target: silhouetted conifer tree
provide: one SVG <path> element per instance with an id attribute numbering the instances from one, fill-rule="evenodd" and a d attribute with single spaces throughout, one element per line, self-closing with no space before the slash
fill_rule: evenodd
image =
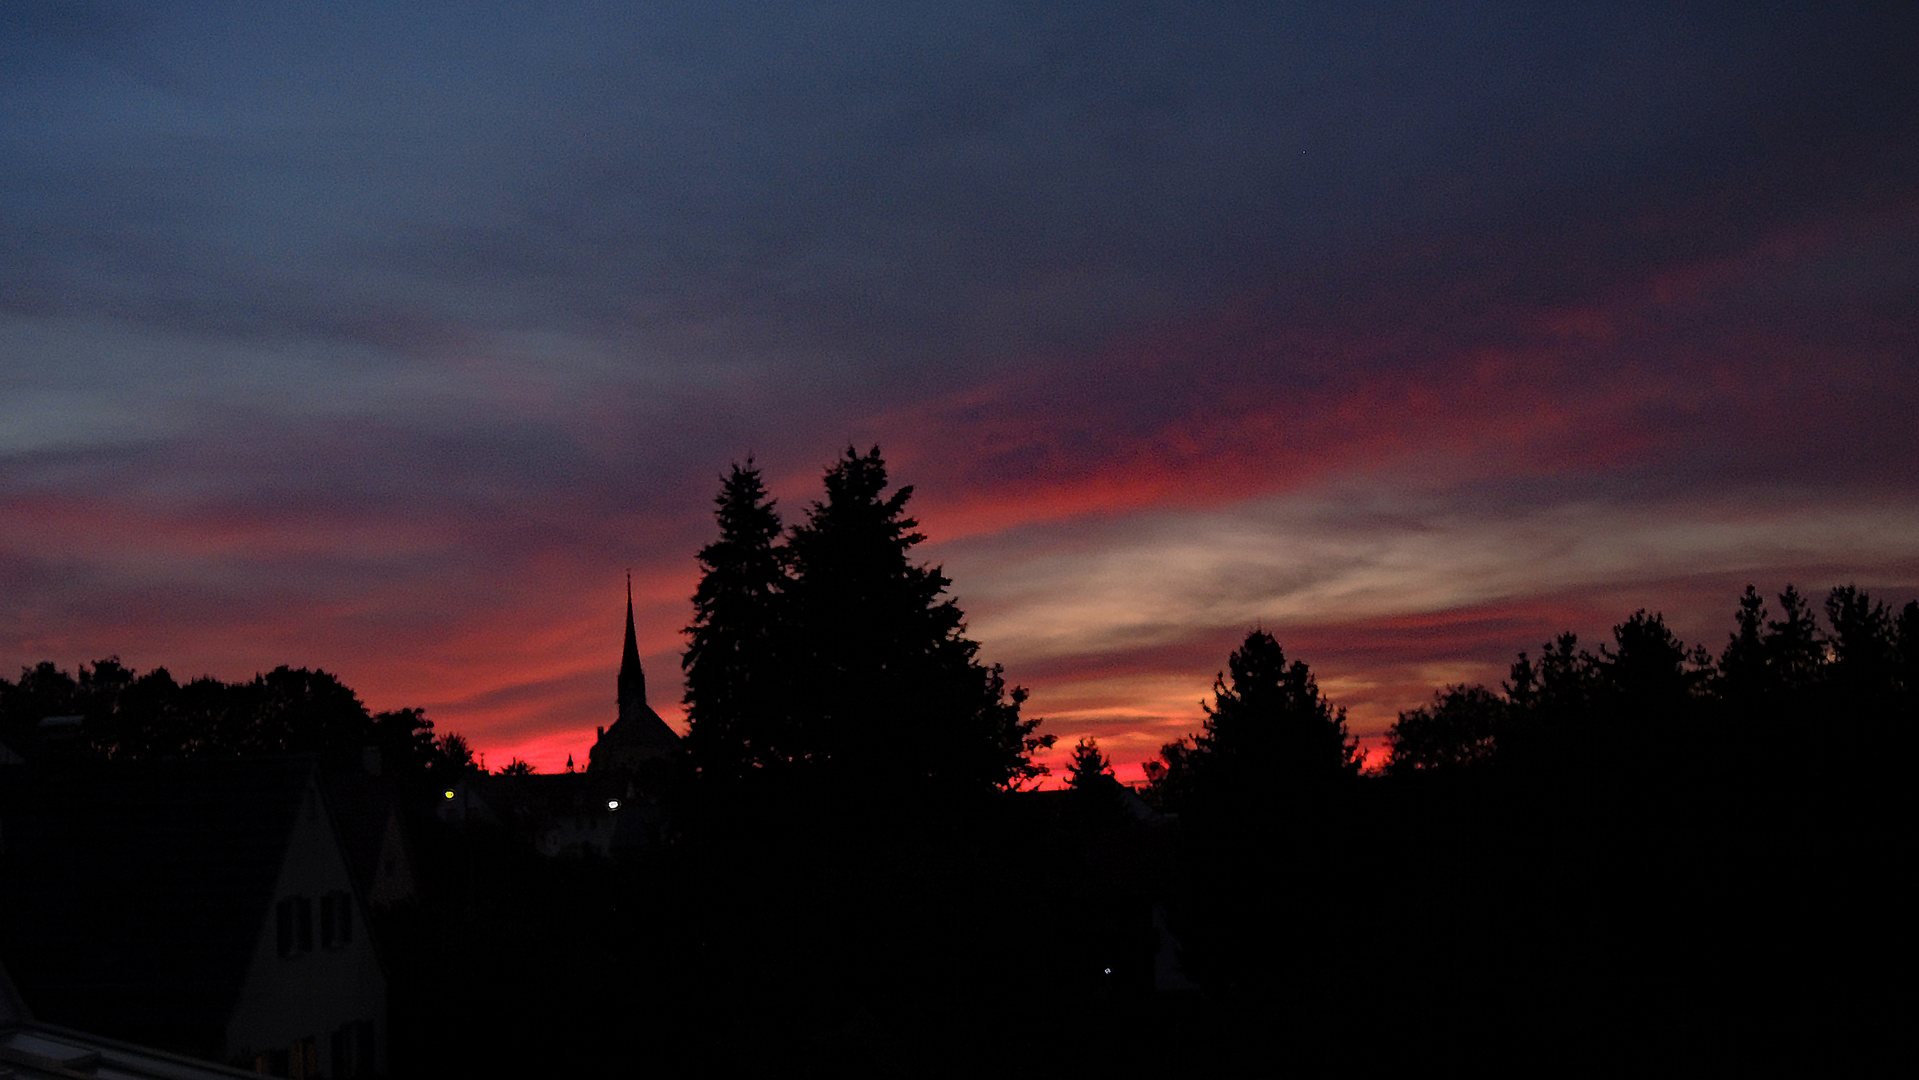
<path id="1" fill-rule="evenodd" d="M 1204 984 L 1262 994 L 1319 985 L 1344 961 L 1339 935 L 1332 931 L 1342 890 L 1350 878 L 1350 847 L 1337 824 L 1344 816 L 1343 801 L 1360 766 L 1356 744 L 1346 730 L 1343 710 L 1330 705 L 1304 662 L 1289 661 L 1272 635 L 1256 628 L 1230 656 L 1227 672 L 1218 674 L 1202 731 L 1161 748 L 1162 761 L 1147 764 L 1151 794 L 1163 808 L 1181 813 L 1187 881 L 1168 919 L 1183 943 L 1185 970 Z"/>
<path id="2" fill-rule="evenodd" d="M 1591 709 L 1600 684 L 1599 660 L 1589 652 L 1579 647 L 1576 633 L 1564 632 L 1542 646 L 1540 659 L 1534 663 L 1523 650 L 1512 667 L 1506 690 L 1512 704 L 1525 711 L 1562 717 L 1582 716 Z"/>
<path id="3" fill-rule="evenodd" d="M 751 458 L 743 465 L 734 465 L 715 501 L 721 538 L 699 551 L 702 577 L 694 598 L 695 618 L 687 630 L 690 640 L 682 660 L 689 725 L 687 750 L 696 770 L 707 780 L 733 779 L 778 762 L 791 693 L 782 610 L 789 582 L 782 549 L 776 545 L 783 528 L 775 506 Z"/>
<path id="4" fill-rule="evenodd" d="M 1721 716 L 1749 735 L 1764 731 L 1770 740 L 1782 739 L 1789 728 L 1803 724 L 1812 714 L 1822 710 L 1830 645 L 1818 626 L 1811 606 L 1790 583 L 1778 597 L 1782 616 L 1775 619 L 1754 587 L 1748 584 L 1735 613 L 1735 629 L 1719 659 L 1711 689 Z"/>
<path id="5" fill-rule="evenodd" d="M 944 593 L 950 582 L 937 568 L 913 564 L 910 550 L 925 539 L 904 509 L 913 488 L 887 492 L 888 478 L 877 446 L 863 456 L 850 448 L 825 474 L 826 499 L 810 506 L 807 522 L 793 530 L 789 544 L 793 577 L 788 615 L 795 669 L 793 704 L 799 712 L 781 756 L 806 765 L 841 790 L 894 788 L 921 792 L 978 790 L 1022 782 L 1045 771 L 1029 755 L 1052 739 L 1032 734 L 1038 721 L 1020 718 L 1024 689 L 1006 687 L 1000 669 L 977 662 L 978 644 L 965 636 L 961 609 Z"/>
<path id="6" fill-rule="evenodd" d="M 1832 663 L 1830 676 L 1851 690 L 1848 695 L 1861 707 L 1881 703 L 1890 696 L 1895 684 L 1898 665 L 1898 647 L 1894 621 L 1884 604 L 1873 600 L 1863 591 L 1852 585 L 1834 587 L 1827 597 L 1825 608 L 1831 630 Z"/>
<path id="7" fill-rule="evenodd" d="M 1845 725 L 1868 744 L 1901 745 L 1910 738 L 1913 722 L 1919 719 L 1919 699 L 1914 682 L 1915 633 L 1919 633 L 1919 605 L 1909 603 L 1897 618 L 1886 606 L 1852 584 L 1833 588 L 1826 599 L 1825 609 L 1831 629 L 1828 641 L 1831 657 L 1824 674 L 1825 689 L 1820 702 L 1831 722 Z"/>
<path id="8" fill-rule="evenodd" d="M 1718 697 L 1730 707 L 1748 709 L 1757 704 L 1768 691 L 1770 683 L 1768 671 L 1766 636 L 1769 613 L 1762 598 L 1753 585 L 1747 584 L 1735 615 L 1735 628 L 1726 647 L 1720 656 L 1715 687 Z"/>
<path id="9" fill-rule="evenodd" d="M 1080 739 L 1075 747 L 1067 780 L 1068 787 L 1078 791 L 1091 791 L 1108 790 L 1118 783 L 1112 772 L 1110 763 L 1100 750 L 1096 738 L 1088 737 Z"/>
<path id="10" fill-rule="evenodd" d="M 1689 715 L 1701 698 L 1712 670 L 1712 659 L 1703 649 L 1689 648 L 1669 630 L 1660 614 L 1649 614 L 1643 608 L 1614 628 L 1614 645 L 1602 646 L 1598 670 L 1603 688 L 1603 705 L 1612 724 L 1638 725 L 1639 733 L 1621 732 L 1611 741 L 1618 745 L 1640 746 L 1672 737 L 1672 733 L 1658 727 Z"/>
<path id="11" fill-rule="evenodd" d="M 1811 691 L 1819 682 L 1828 653 L 1825 635 L 1820 631 L 1810 603 L 1789 583 L 1779 596 L 1782 618 L 1769 621 L 1765 647 L 1770 683 L 1769 690 L 1797 699 Z"/>
<path id="12" fill-rule="evenodd" d="M 1579 646 L 1576 634 L 1566 631 L 1543 645 L 1537 662 L 1522 651 L 1512 666 L 1505 688 L 1510 708 L 1500 743 L 1500 757 L 1528 768 L 1547 768 L 1582 755 L 1590 748 L 1594 713 L 1603 686 L 1600 659 Z"/>
<path id="13" fill-rule="evenodd" d="M 1162 748 L 1162 762 L 1149 763 L 1149 778 L 1157 795 L 1168 807 L 1242 807 L 1302 791 L 1322 788 L 1332 782 L 1357 775 L 1360 761 L 1355 740 L 1347 733 L 1344 708 L 1335 709 L 1321 693 L 1304 662 L 1289 662 L 1271 634 L 1255 629 L 1229 658 L 1230 684 L 1224 671 L 1218 675 L 1202 732 Z"/>

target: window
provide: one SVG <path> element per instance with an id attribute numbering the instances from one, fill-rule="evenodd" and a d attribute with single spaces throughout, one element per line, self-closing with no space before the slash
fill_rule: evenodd
<path id="1" fill-rule="evenodd" d="M 294 899 L 297 945 L 300 952 L 311 952 L 314 946 L 313 906 L 310 898 L 299 897 Z"/>
<path id="2" fill-rule="evenodd" d="M 326 949 L 337 949 L 346 947 L 352 940 L 352 901 L 350 893 L 336 890 L 321 897 L 320 914 L 320 945 Z"/>
<path id="3" fill-rule="evenodd" d="M 280 957 L 287 957 L 296 952 L 310 952 L 314 946 L 313 908 L 311 899 L 304 897 L 288 897 L 278 901 L 275 914 L 277 952 Z"/>

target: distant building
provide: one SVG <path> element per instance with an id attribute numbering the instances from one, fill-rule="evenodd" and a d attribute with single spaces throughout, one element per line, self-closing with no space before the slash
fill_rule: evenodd
<path id="1" fill-rule="evenodd" d="M 275 1075 L 353 1077 L 386 1071 L 387 977 L 368 933 L 367 911 L 310 758 L 239 760 L 181 760 L 47 774 L 6 793 L 6 850 L 0 858 L 0 949 L 24 999 L 44 1022 Z"/>
<path id="2" fill-rule="evenodd" d="M 634 779 L 622 772 L 596 772 L 513 776 L 474 774 L 463 776 L 445 790 L 436 810 L 439 819 L 453 826 L 480 823 L 501 827 L 527 841 L 543 856 L 602 855 L 648 847 L 658 830 L 659 810 L 639 796 Z"/>
<path id="3" fill-rule="evenodd" d="M 638 654 L 629 576 L 624 643 L 618 681 L 618 716 L 611 727 L 601 728 L 589 757 L 588 771 L 640 772 L 649 763 L 669 759 L 676 751 L 680 738 L 647 703 L 644 676 Z"/>
<path id="4" fill-rule="evenodd" d="M 543 855 L 608 855 L 642 851 L 661 841 L 666 826 L 659 797 L 680 738 L 646 702 L 645 681 L 638 652 L 629 578 L 624 641 L 618 678 L 617 717 L 612 726 L 600 728 L 585 772 L 519 776 L 478 773 L 461 776 L 444 789 L 435 812 L 447 824 L 497 826 L 525 840 Z"/>

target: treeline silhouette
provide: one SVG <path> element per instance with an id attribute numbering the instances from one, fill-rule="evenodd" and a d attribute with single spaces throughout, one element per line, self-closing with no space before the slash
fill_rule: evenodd
<path id="1" fill-rule="evenodd" d="M 1520 1045 L 1556 1055 L 1575 1047 L 1625 1063 L 1645 1053 L 1684 1050 L 1719 1068 L 1730 1062 L 1831 1070 L 1870 1044 L 1891 1014 L 1870 973 L 1891 974 L 1881 939 L 1896 925 L 1892 852 L 1905 846 L 1903 753 L 1919 714 L 1919 601 L 1895 611 L 1850 584 L 1827 594 L 1823 627 L 1809 599 L 1788 584 L 1771 610 L 1752 585 L 1737 602 L 1730 636 L 1718 653 L 1678 640 L 1658 613 L 1633 612 L 1594 653 L 1568 631 L 1516 659 L 1500 688 L 1451 685 L 1395 722 L 1384 776 L 1362 787 L 1346 818 L 1367 839 L 1358 897 L 1343 910 L 1376 928 L 1356 957 L 1407 1003 L 1390 1021 L 1400 1047 Z"/>
<path id="2" fill-rule="evenodd" d="M 1735 627 L 1716 659 L 1704 646 L 1688 646 L 1674 635 L 1659 615 L 1640 610 L 1613 628 L 1613 642 L 1592 653 L 1569 631 L 1544 644 L 1537 660 L 1522 651 L 1498 692 L 1483 686 L 1450 686 L 1437 692 L 1431 704 L 1402 713 L 1390 732 L 1389 776 L 1501 766 L 1536 769 L 1631 767 L 1660 745 L 1689 744 L 1748 762 L 1774 757 L 1798 767 L 1840 767 L 1873 745 L 1890 747 L 1919 715 L 1919 600 L 1895 612 L 1853 585 L 1834 587 L 1823 602 L 1827 623 L 1821 627 L 1810 602 L 1791 584 L 1779 596 L 1776 618 L 1754 586 L 1748 585 L 1734 615 Z"/>
<path id="3" fill-rule="evenodd" d="M 69 672 L 46 660 L 23 671 L 17 683 L 0 679 L 0 741 L 39 766 L 78 765 L 98 761 L 134 762 L 184 758 L 227 758 L 311 753 L 330 771 L 362 768 L 367 752 L 375 752 L 389 775 L 413 778 L 428 788 L 475 767 L 471 748 L 459 733 L 435 734 L 433 723 L 416 707 L 371 714 L 354 692 L 326 671 L 281 666 L 243 682 L 225 682 L 205 675 L 181 685 L 164 667 L 141 673 L 122 664 L 116 655 Z"/>
<path id="4" fill-rule="evenodd" d="M 29 759 L 67 761 L 304 752 L 348 766 L 371 745 L 408 786 L 423 891 L 377 924 L 392 986 L 394 1073 L 623 1066 L 724 1075 L 1261 1074 L 1358 1062 L 1504 1058 L 1537 1071 L 1687 1059 L 1821 1065 L 1886 1011 L 1854 969 L 1880 967 L 1903 836 L 1903 752 L 1919 708 L 1919 601 L 1895 611 L 1850 585 L 1830 591 L 1820 612 L 1790 585 L 1771 607 L 1749 586 L 1718 654 L 1677 640 L 1657 614 L 1634 612 L 1595 653 L 1567 632 L 1517 659 L 1501 686 L 1448 686 L 1396 721 L 1384 770 L 1364 775 L 1343 712 L 1269 631 L 1252 629 L 1218 673 L 1200 730 L 1165 746 L 1138 792 L 1118 783 L 1096 739 L 1079 741 L 1062 791 L 1032 791 L 1044 736 L 998 668 L 982 664 L 943 573 L 912 561 L 921 538 L 878 453 L 849 450 L 825 471 L 825 495 L 789 527 L 750 460 L 723 477 L 683 661 L 690 728 L 678 758 L 643 781 L 665 823 L 659 844 L 625 854 L 548 859 L 505 823 L 444 823 L 433 811 L 440 781 L 474 768 L 459 736 L 437 735 L 418 709 L 372 715 L 331 675 L 283 668 L 236 685 L 135 672 L 107 659 L 68 675 L 45 663 L 0 686 L 0 733 Z"/>

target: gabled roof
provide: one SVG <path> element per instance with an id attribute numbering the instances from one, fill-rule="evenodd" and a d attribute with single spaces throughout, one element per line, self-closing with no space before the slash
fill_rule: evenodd
<path id="1" fill-rule="evenodd" d="M 642 701 L 600 734 L 589 753 L 589 771 L 597 772 L 609 767 L 630 766 L 641 761 L 670 757 L 679 746 L 680 736 L 650 707 Z"/>
<path id="2" fill-rule="evenodd" d="M 391 783 L 383 777 L 356 772 L 322 777 L 321 781 L 331 821 L 355 885 L 365 900 L 374 904 L 381 873 L 380 861 L 392 834 L 396 831 L 406 864 L 407 892 L 411 892 L 412 845 L 398 810 L 398 800 Z"/>
<path id="3" fill-rule="evenodd" d="M 217 1045 L 263 928 L 305 792 L 314 788 L 314 763 L 305 757 L 230 761 L 180 761 L 131 766 L 101 766 L 40 778 L 11 801 L 7 849 L 0 862 L 0 950 L 37 1014 L 54 1022 L 174 1049 Z"/>

